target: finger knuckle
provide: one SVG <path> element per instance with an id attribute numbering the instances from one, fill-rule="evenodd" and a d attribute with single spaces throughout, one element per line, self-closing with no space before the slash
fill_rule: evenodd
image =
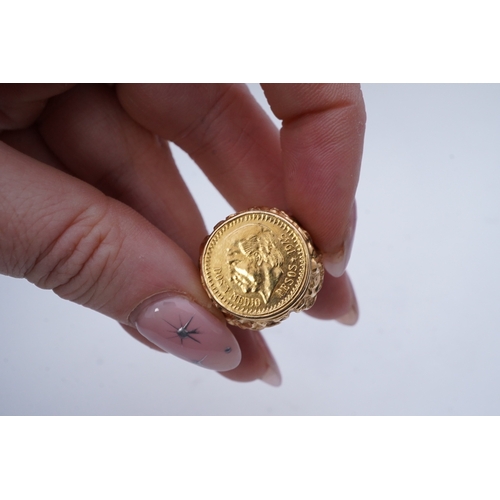
<path id="1" fill-rule="evenodd" d="M 103 293 L 116 278 L 116 272 L 119 266 L 119 255 L 123 240 L 119 226 L 113 224 L 109 209 L 91 206 L 80 212 L 65 225 L 40 255 L 33 266 L 26 274 L 27 278 L 41 288 L 51 289 L 62 298 L 97 309 L 104 304 L 100 304 L 104 297 Z"/>

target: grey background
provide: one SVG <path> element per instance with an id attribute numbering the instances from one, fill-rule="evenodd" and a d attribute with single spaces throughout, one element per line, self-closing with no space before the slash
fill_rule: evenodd
<path id="1" fill-rule="evenodd" d="M 128 337 L 114 321 L 61 299 L 22 281 L 0 276 L 0 414 L 196 414 L 413 415 L 500 414 L 500 288 L 499 283 L 500 227 L 500 85 L 363 85 L 368 119 L 362 174 L 358 192 L 358 229 L 349 271 L 357 293 L 362 317 L 355 328 L 313 319 L 304 314 L 294 315 L 286 322 L 264 333 L 281 369 L 284 385 L 276 389 L 259 381 L 246 384 L 234 383 L 214 373 L 151 350 Z M 209 228 L 232 211 L 183 152 L 175 150 L 178 164 L 199 203 Z M 257 98 L 265 105 L 259 86 L 250 85 Z"/>

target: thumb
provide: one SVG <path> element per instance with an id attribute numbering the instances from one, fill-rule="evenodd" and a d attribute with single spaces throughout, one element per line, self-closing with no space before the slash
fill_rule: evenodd
<path id="1" fill-rule="evenodd" d="M 137 330 L 149 340 L 166 351 L 207 368 L 223 371 L 235 368 L 240 363 L 241 353 L 235 338 L 211 304 L 202 287 L 196 267 L 186 253 L 165 235 L 129 207 L 104 195 L 88 184 L 26 156 L 0 142 L 0 272 L 9 276 L 26 278 L 39 287 L 52 290 L 61 297 L 93 309 Z"/>

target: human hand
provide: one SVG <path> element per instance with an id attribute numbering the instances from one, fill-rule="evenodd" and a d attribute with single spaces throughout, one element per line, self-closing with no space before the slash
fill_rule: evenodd
<path id="1" fill-rule="evenodd" d="M 346 85 L 262 85 L 274 113 L 284 123 L 280 134 L 243 85 L 81 85 L 0 85 L 0 273 L 26 278 L 41 288 L 53 289 L 58 295 L 115 318 L 134 337 L 153 348 L 162 349 L 207 368 L 218 370 L 231 380 L 262 380 L 279 386 L 279 370 L 260 333 L 229 328 L 202 289 L 197 269 L 199 246 L 206 233 L 202 218 L 172 159 L 167 141 L 172 141 L 188 152 L 236 211 L 256 206 L 278 207 L 295 217 L 310 233 L 323 255 L 327 274 L 311 316 L 354 324 L 358 315 L 355 295 L 345 271 L 350 252 L 355 223 L 354 196 L 359 174 L 364 128 L 364 107 L 359 87 Z"/>

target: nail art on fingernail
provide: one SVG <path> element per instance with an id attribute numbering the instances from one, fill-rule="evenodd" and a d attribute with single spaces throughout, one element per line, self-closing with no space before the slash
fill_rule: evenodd
<path id="1" fill-rule="evenodd" d="M 185 360 L 202 367 L 219 371 L 224 371 L 232 369 L 239 365 L 241 358 L 241 353 L 238 343 L 226 325 L 202 307 L 183 296 L 171 294 L 162 294 L 144 301 L 132 314 L 130 320 L 144 337 L 165 351 Z"/>

